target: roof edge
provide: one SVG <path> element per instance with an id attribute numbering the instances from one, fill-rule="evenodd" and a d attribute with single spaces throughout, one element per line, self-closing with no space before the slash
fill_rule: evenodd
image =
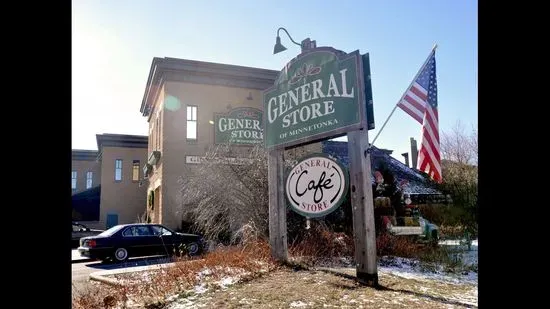
<path id="1" fill-rule="evenodd" d="M 112 147 L 135 148 L 148 148 L 148 136 L 140 135 L 114 134 L 105 133 L 103 134 L 96 134 L 96 138 L 98 147 L 98 152 L 103 153 L 103 147 Z"/>
<path id="2" fill-rule="evenodd" d="M 168 72 L 183 73 L 190 76 L 207 74 L 222 78 L 229 79 L 261 80 L 274 82 L 281 71 L 275 70 L 267 69 L 244 66 L 229 64 L 218 63 L 184 59 L 165 57 L 164 58 L 154 57 L 150 69 L 146 85 L 141 104 L 140 111 L 144 117 L 149 115 L 153 101 L 157 98 L 159 90 L 165 81 L 163 77 Z"/>

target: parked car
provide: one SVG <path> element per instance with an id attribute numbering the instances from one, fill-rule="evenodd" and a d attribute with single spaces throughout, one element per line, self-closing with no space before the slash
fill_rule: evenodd
<path id="1" fill-rule="evenodd" d="M 72 244 L 73 248 L 78 247 L 80 239 L 80 238 L 84 237 L 97 235 L 103 232 L 104 230 L 91 229 L 83 224 L 76 222 L 72 221 Z"/>
<path id="2" fill-rule="evenodd" d="M 99 235 L 81 238 L 78 250 L 81 256 L 104 261 L 112 261 L 121 262 L 133 257 L 156 255 L 170 255 L 180 252 L 183 245 L 186 252 L 190 255 L 197 255 L 202 252 L 203 245 L 202 238 L 200 235 L 180 233 L 174 231 L 160 224 L 137 223 L 131 224 L 117 225 L 105 231 Z"/>

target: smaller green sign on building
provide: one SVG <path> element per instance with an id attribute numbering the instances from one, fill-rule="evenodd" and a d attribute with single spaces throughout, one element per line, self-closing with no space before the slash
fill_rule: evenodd
<path id="1" fill-rule="evenodd" d="M 215 114 L 215 144 L 252 145 L 261 144 L 264 142 L 263 129 L 263 114 L 261 110 L 249 107 L 243 107 L 234 109 L 225 114 Z"/>

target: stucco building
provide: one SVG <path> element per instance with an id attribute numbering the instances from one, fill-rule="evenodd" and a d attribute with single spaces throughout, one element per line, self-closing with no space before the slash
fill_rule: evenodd
<path id="1" fill-rule="evenodd" d="M 147 188 L 144 184 L 142 166 L 147 160 L 148 137 L 137 135 L 105 134 L 97 134 L 96 137 L 98 150 L 72 150 L 72 177 L 71 186 L 73 194 L 73 218 L 84 222 L 92 227 L 101 228 L 107 228 L 117 224 L 137 222 L 139 216 L 144 213 L 143 205 L 146 200 Z"/>
<path id="2" fill-rule="evenodd" d="M 72 149 L 72 160 L 71 183 L 71 188 L 72 196 L 86 190 L 92 189 L 94 187 L 99 186 L 101 177 L 100 174 L 100 166 L 97 161 L 98 151 L 94 150 L 88 150 Z"/>
<path id="3" fill-rule="evenodd" d="M 140 111 L 149 123 L 148 164 L 143 168 L 148 178 L 149 206 L 152 222 L 162 223 L 174 228 L 180 227 L 186 211 L 182 208 L 185 202 L 180 200 L 180 186 L 178 179 L 185 176 L 186 167 L 198 164 L 209 148 L 213 145 L 230 141 L 243 146 L 239 148 L 244 152 L 252 145 L 263 142 L 262 127 L 262 91 L 272 85 L 279 72 L 272 70 L 170 58 L 154 58 L 151 67 L 141 105 Z"/>

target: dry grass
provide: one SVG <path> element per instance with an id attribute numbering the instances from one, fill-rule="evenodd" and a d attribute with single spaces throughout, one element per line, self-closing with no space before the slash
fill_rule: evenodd
<path id="1" fill-rule="evenodd" d="M 111 308 L 116 305 L 122 308 L 133 303 L 141 303 L 146 304 L 146 309 L 163 308 L 167 297 L 175 294 L 186 293 L 200 282 L 204 282 L 205 276 L 200 275 L 201 271 L 207 270 L 208 281 L 212 282 L 227 276 L 233 276 L 238 275 L 240 281 L 245 281 L 259 276 L 278 267 L 271 259 L 269 245 L 264 241 L 257 241 L 246 245 L 221 248 L 205 255 L 202 259 L 181 258 L 174 266 L 150 272 L 133 273 L 115 276 L 120 280 L 125 280 L 125 286 L 116 287 L 101 285 L 90 286 L 88 290 L 73 295 L 73 309 L 88 309 Z"/>
<path id="2" fill-rule="evenodd" d="M 477 295 L 472 296 L 477 287 L 467 286 L 456 286 L 428 281 L 422 282 L 379 273 L 379 283 L 387 289 L 378 290 L 357 285 L 355 281 L 317 271 L 310 271 L 307 266 L 286 268 L 272 261 L 269 244 L 265 241 L 257 240 L 249 240 L 242 245 L 219 248 L 199 259 L 182 258 L 175 266 L 149 272 L 133 273 L 120 276 L 116 279 L 126 280 L 128 284 L 122 287 L 114 287 L 102 285 L 94 285 L 87 291 L 73 296 L 73 308 L 78 309 L 113 308 L 129 308 L 133 304 L 140 303 L 137 308 L 156 309 L 165 308 L 167 303 L 175 300 L 185 308 L 185 303 L 197 303 L 208 308 L 286 308 L 294 306 L 314 308 L 328 307 L 347 308 L 399 308 L 404 307 L 441 308 L 469 306 L 452 300 L 453 293 L 468 293 L 477 303 Z M 303 234 L 301 238 L 289 246 L 289 254 L 299 262 L 304 262 L 309 266 L 319 266 L 323 259 L 327 260 L 346 257 L 352 260 L 354 249 L 353 239 L 343 233 L 335 233 L 319 226 Z M 419 244 L 411 238 L 382 235 L 377 238 L 377 251 L 380 256 L 388 255 L 409 258 L 424 258 L 433 263 L 443 258 L 434 248 Z M 238 278 L 240 284 L 230 289 L 220 289 L 220 279 L 228 277 Z M 203 286 L 208 291 L 202 294 L 193 289 L 198 286 Z"/>
<path id="3" fill-rule="evenodd" d="M 294 307 L 309 308 L 399 308 L 465 308 L 477 306 L 477 287 L 470 285 L 455 285 L 438 281 L 427 282 L 397 277 L 389 274 L 379 274 L 379 281 L 383 288 L 377 289 L 366 287 L 359 284 L 354 280 L 320 271 L 294 271 L 287 269 L 280 269 L 262 277 L 250 282 L 234 286 L 230 289 L 213 291 L 196 296 L 179 299 L 173 308 L 290 308 Z M 465 301 L 459 299 L 470 299 Z"/>

